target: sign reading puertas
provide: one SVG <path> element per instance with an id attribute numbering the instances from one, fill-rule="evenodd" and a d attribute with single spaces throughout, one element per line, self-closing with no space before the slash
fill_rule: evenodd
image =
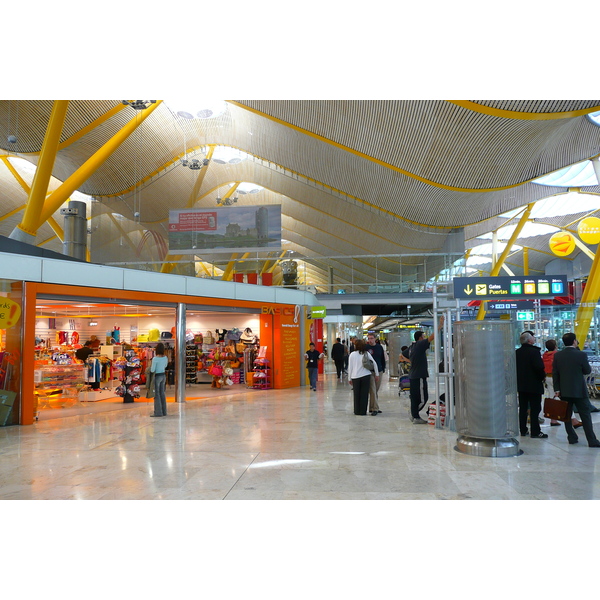
<path id="1" fill-rule="evenodd" d="M 532 298 L 551 298 L 557 296 L 564 296 L 568 294 L 567 276 L 560 275 L 556 276 L 523 276 L 481 277 L 453 278 L 454 298 L 477 300 L 496 299 L 510 300 Z"/>

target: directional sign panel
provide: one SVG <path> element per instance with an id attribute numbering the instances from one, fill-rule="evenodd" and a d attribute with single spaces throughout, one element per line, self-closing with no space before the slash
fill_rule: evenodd
<path id="1" fill-rule="evenodd" d="M 534 308 L 534 302 L 526 300 L 519 300 L 515 301 L 500 301 L 488 302 L 487 309 L 488 311 L 492 311 L 499 310 L 497 311 L 515 310 L 522 311 L 529 310 Z"/>
<path id="2" fill-rule="evenodd" d="M 484 300 L 490 299 L 511 301 L 520 299 L 549 298 L 566 295 L 568 291 L 567 280 L 566 276 L 547 276 L 481 277 L 453 278 L 454 297 L 467 299 Z"/>

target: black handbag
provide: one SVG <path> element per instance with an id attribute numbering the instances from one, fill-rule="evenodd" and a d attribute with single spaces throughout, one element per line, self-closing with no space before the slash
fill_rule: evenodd
<path id="1" fill-rule="evenodd" d="M 572 410 L 571 406 L 568 402 L 557 397 L 552 398 L 544 398 L 544 404 L 543 411 L 546 418 L 563 422 L 567 422 L 571 420 L 572 416 Z"/>

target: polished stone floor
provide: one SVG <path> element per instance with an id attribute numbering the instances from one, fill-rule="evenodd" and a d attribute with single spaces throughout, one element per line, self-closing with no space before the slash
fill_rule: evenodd
<path id="1" fill-rule="evenodd" d="M 509 458 L 481 458 L 455 452 L 456 433 L 426 425 L 413 425 L 408 418 L 408 395 L 398 396 L 397 382 L 384 379 L 380 393 L 381 415 L 358 417 L 353 415 L 348 382 L 338 383 L 332 373 L 320 377 L 317 393 L 305 388 L 263 391 L 240 389 L 221 396 L 218 390 L 207 389 L 201 398 L 187 400 L 185 404 L 168 403 L 169 415 L 164 418 L 150 418 L 152 403 L 137 403 L 105 411 L 41 420 L 32 426 L 0 427 L 0 499 L 95 499 L 298 500 L 302 499 L 403 500 L 461 500 L 600 499 L 600 450 L 588 448 L 581 429 L 579 445 L 567 445 L 564 427 L 541 426 L 551 436 L 546 441 L 520 437 L 522 456 Z M 600 413 L 594 413 L 595 428 L 600 437 Z"/>

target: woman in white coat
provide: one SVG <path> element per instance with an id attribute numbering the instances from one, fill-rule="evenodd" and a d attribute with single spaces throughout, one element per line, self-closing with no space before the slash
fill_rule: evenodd
<path id="1" fill-rule="evenodd" d="M 349 355 L 348 370 L 348 376 L 349 382 L 353 389 L 354 399 L 354 415 L 366 415 L 367 411 L 371 374 L 375 375 L 377 380 L 379 376 L 377 365 L 370 354 L 367 350 L 367 345 L 364 340 L 360 339 L 355 341 L 355 350 Z"/>

